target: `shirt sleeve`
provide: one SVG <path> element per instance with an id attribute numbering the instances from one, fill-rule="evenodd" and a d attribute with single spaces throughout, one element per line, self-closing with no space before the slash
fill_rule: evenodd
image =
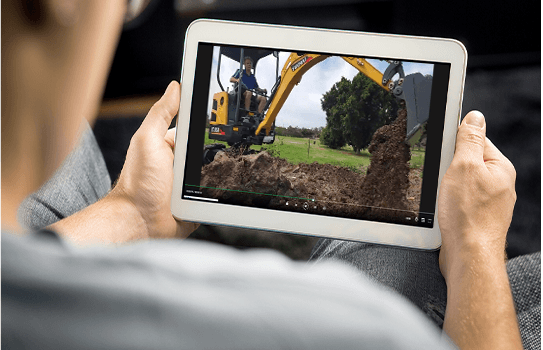
<path id="1" fill-rule="evenodd" d="M 29 235 L 21 237 L 3 232 L 1 245 L 2 275 L 2 339 L 3 347 L 31 348 L 37 344 L 44 349 L 148 348 L 169 349 L 255 348 L 346 349 L 374 348 L 393 349 L 450 349 L 449 345 L 442 342 L 440 330 L 414 306 L 401 297 L 373 283 L 357 271 L 337 262 L 310 264 L 295 262 L 278 253 L 266 250 L 242 251 L 204 242 L 170 240 L 145 242 L 119 247 L 74 248 L 65 241 L 44 235 Z"/>
<path id="2" fill-rule="evenodd" d="M 236 78 L 237 79 L 238 79 L 240 75 L 240 71 L 238 68 L 232 77 Z"/>

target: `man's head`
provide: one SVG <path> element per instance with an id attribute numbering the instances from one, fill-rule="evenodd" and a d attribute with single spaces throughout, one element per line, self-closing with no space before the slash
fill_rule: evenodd
<path id="1" fill-rule="evenodd" d="M 126 0 L 105 1 L 97 0 L 29 0 L 23 1 L 7 0 L 1 2 L 2 20 L 2 176 L 2 197 L 3 221 L 7 202 L 8 192 L 19 198 L 34 191 L 49 178 L 65 158 L 75 143 L 82 118 L 92 121 L 97 113 L 110 66 L 125 18 Z"/>
<path id="2" fill-rule="evenodd" d="M 251 70 L 253 67 L 253 61 L 251 57 L 250 56 L 246 56 L 244 59 L 244 62 L 245 68 L 247 72 L 251 72 Z"/>

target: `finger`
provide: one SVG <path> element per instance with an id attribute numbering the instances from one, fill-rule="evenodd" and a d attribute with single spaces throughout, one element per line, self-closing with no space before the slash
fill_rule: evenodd
<path id="1" fill-rule="evenodd" d="M 153 130 L 161 135 L 165 135 L 174 117 L 178 112 L 180 96 L 180 84 L 173 80 L 168 86 L 163 96 L 153 105 L 141 126 Z"/>
<path id="2" fill-rule="evenodd" d="M 458 130 L 457 136 L 455 157 L 459 157 L 476 161 L 482 161 L 483 157 L 486 135 L 486 123 L 483 114 L 477 111 L 472 111 L 467 114 Z"/>
<path id="3" fill-rule="evenodd" d="M 174 148 L 176 131 L 176 129 L 175 127 L 168 130 L 165 136 L 165 141 L 169 144 L 172 149 Z"/>

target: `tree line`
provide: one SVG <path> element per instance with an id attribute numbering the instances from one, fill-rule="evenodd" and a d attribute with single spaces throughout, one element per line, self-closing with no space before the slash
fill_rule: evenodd
<path id="1" fill-rule="evenodd" d="M 279 136 L 285 136 L 292 137 L 305 138 L 318 139 L 322 131 L 323 127 L 307 128 L 292 127 L 292 126 L 285 127 L 275 126 L 275 134 Z"/>
<path id="2" fill-rule="evenodd" d="M 349 144 L 357 154 L 368 146 L 374 133 L 379 127 L 391 123 L 396 117 L 398 102 L 394 96 L 380 87 L 364 74 L 358 73 L 352 81 L 343 77 L 340 81 L 333 85 L 331 89 L 321 97 L 321 106 L 326 115 L 327 124 L 323 129 L 320 135 L 320 142 L 335 150 Z"/>

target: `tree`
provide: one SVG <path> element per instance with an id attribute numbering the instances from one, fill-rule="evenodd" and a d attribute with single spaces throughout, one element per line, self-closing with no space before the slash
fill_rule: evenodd
<path id="1" fill-rule="evenodd" d="M 321 105 L 326 115 L 327 124 L 321 135 L 321 142 L 332 148 L 342 143 L 341 147 L 346 144 L 351 145 L 357 154 L 368 146 L 375 131 L 380 127 L 391 122 L 395 117 L 395 113 L 398 107 L 395 98 L 362 73 L 358 73 L 351 82 L 344 77 L 322 96 Z"/>
<path id="2" fill-rule="evenodd" d="M 327 124 L 323 129 L 320 136 L 320 142 L 335 150 L 342 147 L 347 143 L 343 134 L 343 118 L 342 114 L 343 110 L 341 106 L 344 102 L 343 100 L 350 90 L 350 81 L 342 76 L 340 81 L 332 86 L 331 90 L 325 93 L 321 101 L 321 106 L 326 115 Z"/>
<path id="3" fill-rule="evenodd" d="M 346 145 L 346 143 L 341 131 L 341 129 L 332 129 L 327 126 L 323 128 L 323 129 L 320 135 L 320 143 L 324 144 L 333 149 L 338 149 Z"/>

